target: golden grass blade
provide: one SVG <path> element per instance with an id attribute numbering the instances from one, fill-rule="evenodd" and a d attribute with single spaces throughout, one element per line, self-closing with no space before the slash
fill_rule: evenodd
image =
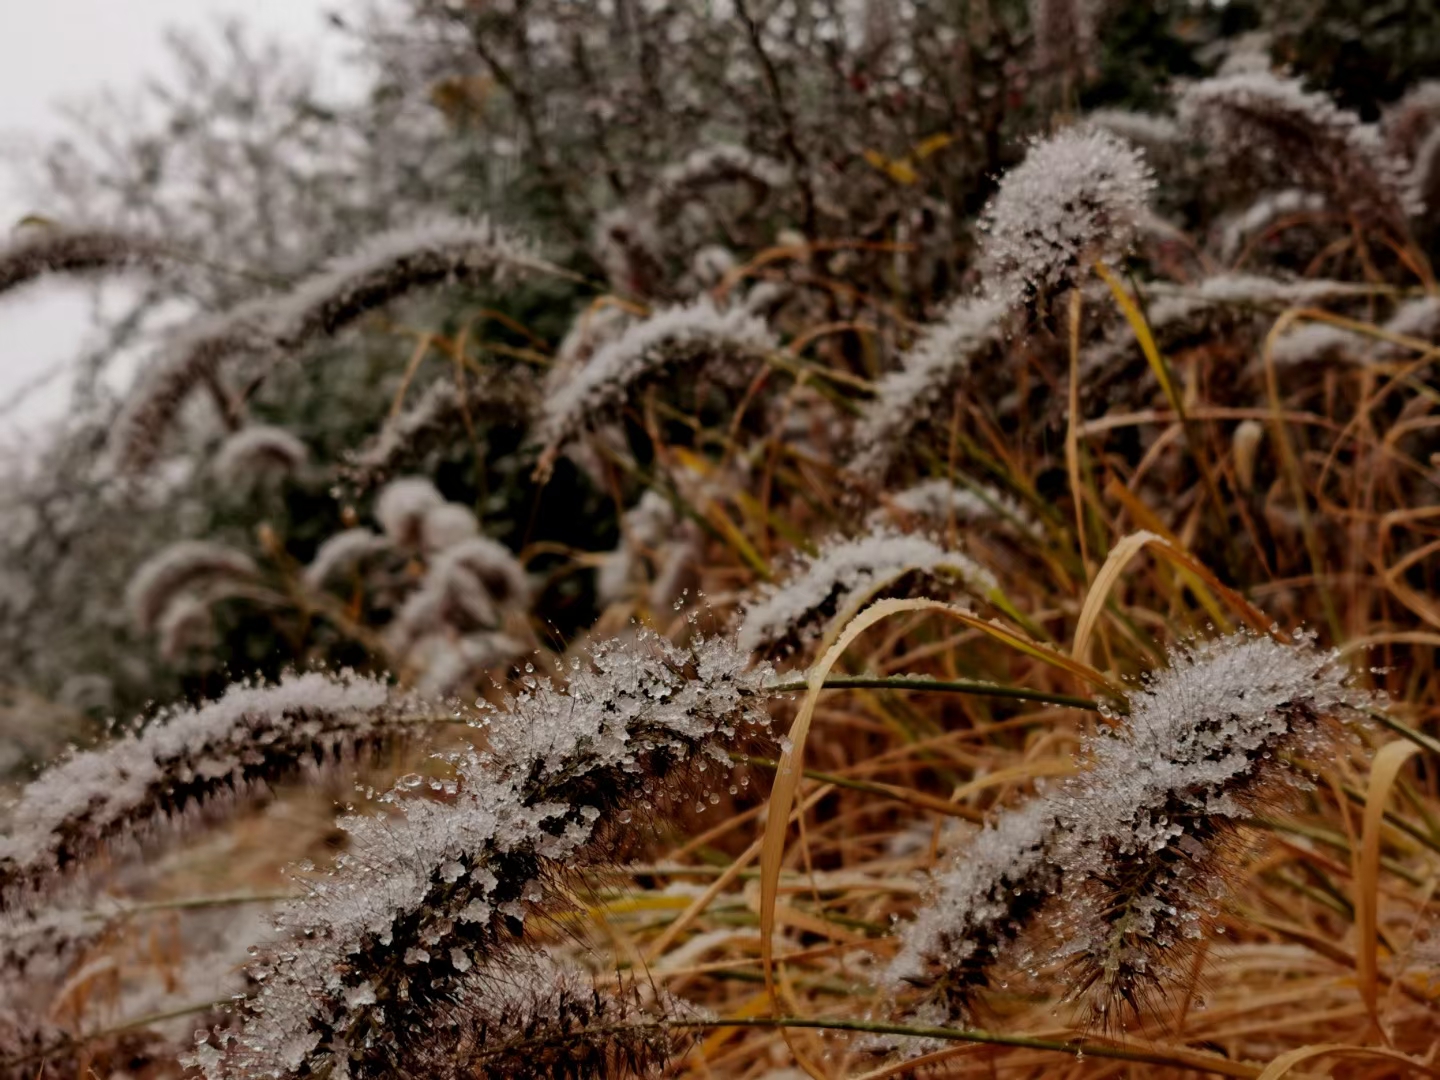
<path id="1" fill-rule="evenodd" d="M 1396 1051 L 1380 1048 L 1338 1044 L 1317 1044 L 1291 1050 L 1275 1058 L 1259 1075 L 1258 1080 L 1276 1080 L 1290 1072 L 1293 1067 L 1303 1062 L 1330 1055 L 1342 1055 L 1354 1058 L 1378 1057 L 1404 1065 L 1408 1070 L 1429 1076 L 1440 1075 L 1435 1069 Z"/>
<path id="2" fill-rule="evenodd" d="M 1085 508 L 1080 466 L 1079 433 L 1083 423 L 1079 403 L 1079 347 L 1081 316 L 1081 291 L 1077 288 L 1071 290 L 1069 304 L 1069 350 L 1070 358 L 1068 402 L 1068 421 L 1065 444 L 1066 467 L 1075 507 L 1076 523 L 1076 534 L 1080 550 L 1081 562 L 1088 577 L 1091 573 L 1085 524 Z"/>
<path id="3" fill-rule="evenodd" d="M 1368 788 L 1355 876 L 1355 901 L 1358 938 L 1357 969 L 1360 989 L 1372 1021 L 1382 1032 L 1378 1012 L 1378 884 L 1383 814 L 1388 795 L 1406 761 L 1420 749 L 1413 742 L 1397 741 L 1386 745 L 1374 756 Z"/>
<path id="4" fill-rule="evenodd" d="M 1113 549 L 1090 587 L 1077 624 L 1071 655 L 1078 661 L 1085 663 L 1095 628 L 1110 591 L 1127 563 L 1144 548 L 1151 547 L 1180 571 L 1202 582 L 1212 594 L 1229 604 L 1257 632 L 1268 632 L 1270 621 L 1262 612 L 1237 592 L 1222 583 L 1215 574 L 1187 552 L 1159 534 L 1142 531 L 1125 536 Z M 1228 632 L 1228 625 L 1221 610 L 1203 590 L 1194 590 L 1222 632 Z"/>
<path id="5" fill-rule="evenodd" d="M 804 749 L 819 698 L 827 676 L 854 640 L 865 630 L 888 617 L 908 612 L 935 611 L 957 620 L 1023 652 L 1058 667 L 1119 695 L 1124 688 L 1095 669 L 951 604 L 922 598 L 918 599 L 892 599 L 879 602 L 851 619 L 807 675 L 807 692 L 789 732 L 789 744 L 781 755 L 769 806 L 760 857 L 761 879 L 761 948 L 765 985 L 778 1011 L 779 1003 L 775 997 L 773 936 L 780 872 L 791 809 L 802 775 Z"/>

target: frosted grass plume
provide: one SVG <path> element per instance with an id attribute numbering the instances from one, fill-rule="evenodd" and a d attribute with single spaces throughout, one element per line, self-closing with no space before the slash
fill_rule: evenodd
<path id="1" fill-rule="evenodd" d="M 303 573 L 303 579 L 308 588 L 320 590 L 338 578 L 352 574 L 366 561 L 394 550 L 394 545 L 389 539 L 361 526 L 334 534 L 321 543 Z"/>
<path id="2" fill-rule="evenodd" d="M 1009 495 L 980 485 L 960 485 L 942 478 L 931 478 L 905 489 L 886 500 L 886 507 L 877 508 L 867 520 L 874 525 L 884 521 L 888 510 L 923 519 L 933 527 L 943 528 L 952 523 L 963 526 L 984 522 L 1009 523 L 1026 532 L 1037 533 L 1038 526 L 1032 516 Z"/>
<path id="3" fill-rule="evenodd" d="M 781 163 L 754 153 L 739 145 L 722 143 L 700 148 L 692 152 L 683 160 L 663 169 L 647 200 L 648 208 L 657 220 L 669 220 L 683 203 L 705 188 L 722 183 L 745 182 L 764 190 L 784 188 L 790 181 L 790 171 Z"/>
<path id="4" fill-rule="evenodd" d="M 386 641 L 401 652 L 424 634 L 447 627 L 463 630 L 481 629 L 494 630 L 503 626 L 508 612 L 527 612 L 531 597 L 530 584 L 523 567 L 506 547 L 487 537 L 472 536 L 440 551 L 433 559 L 419 588 L 412 593 L 386 631 Z"/>
<path id="5" fill-rule="evenodd" d="M 169 545 L 140 565 L 132 575 L 126 587 L 125 605 L 134 623 L 143 630 L 153 630 L 165 610 L 182 594 L 204 589 L 213 595 L 217 588 L 253 582 L 260 576 L 257 566 L 247 554 L 224 544 L 201 540 L 184 540 Z"/>
<path id="6" fill-rule="evenodd" d="M 1326 203 L 1324 196 L 1298 188 L 1290 188 L 1262 196 L 1226 224 L 1221 234 L 1219 247 L 1221 258 L 1228 263 L 1237 259 L 1246 244 L 1278 222 L 1286 218 L 1317 215 L 1324 210 Z"/>
<path id="7" fill-rule="evenodd" d="M 425 515 L 446 503 L 443 497 L 428 478 L 420 476 L 406 476 L 393 479 L 382 488 L 376 498 L 373 513 L 385 534 L 396 545 L 412 549 L 420 546 Z"/>
<path id="8" fill-rule="evenodd" d="M 336 1070 L 355 1079 L 404 1074 L 417 1049 L 411 1032 L 428 1044 L 433 1013 L 466 991 L 472 969 L 500 970 L 512 963 L 527 921 L 560 903 L 552 880 L 606 858 L 603 840 L 637 813 L 652 817 L 666 793 L 679 795 L 681 777 L 726 775 L 729 746 L 769 720 L 759 703 L 770 672 L 724 638 L 696 638 L 683 648 L 642 630 L 632 640 L 601 643 L 584 663 L 576 661 L 565 686 L 528 676 L 521 691 L 483 718 L 489 748 L 451 756 L 452 780 L 438 780 L 440 798 L 405 797 L 421 785 L 420 777 L 403 778 L 391 800 L 402 815 L 346 818 L 351 844 L 330 875 L 312 884 L 306 897 L 282 910 L 285 938 L 265 952 L 253 973 L 261 990 L 240 1008 L 244 1022 L 237 1032 L 217 1032 L 217 1051 L 201 1063 L 210 1078 L 314 1074 Z"/>
<path id="9" fill-rule="evenodd" d="M 1181 91 L 1179 115 L 1205 138 L 1223 162 L 1248 162 L 1291 182 L 1325 192 L 1332 204 L 1367 221 L 1379 221 L 1403 233 L 1406 216 L 1421 209 L 1407 202 L 1403 166 L 1389 153 L 1378 130 L 1322 94 L 1305 91 L 1299 81 L 1257 71 L 1221 76 L 1195 83 Z"/>
<path id="10" fill-rule="evenodd" d="M 902 948 L 888 970 L 892 983 L 921 986 L 928 1007 L 940 1005 L 951 1018 L 968 1019 L 975 996 L 1022 933 L 1040 924 L 1059 944 L 1037 945 L 1025 959 L 1026 967 L 1061 961 L 1070 966 L 1074 995 L 1091 999 L 1091 1021 L 1110 1025 L 1125 1007 L 1137 1012 L 1158 999 L 1185 968 L 1224 891 L 1246 820 L 1308 783 L 1285 759 L 1334 746 L 1336 719 L 1350 717 L 1361 700 L 1332 655 L 1317 651 L 1309 638 L 1290 646 L 1268 638 L 1239 634 L 1174 650 L 1169 668 L 1153 674 L 1129 698 L 1129 714 L 1122 726 L 1088 740 L 1082 751 L 1086 769 L 989 825 L 936 876 L 932 898 L 902 934 Z"/>
<path id="11" fill-rule="evenodd" d="M 707 297 L 689 304 L 665 309 L 625 329 L 616 339 L 600 347 L 570 380 L 550 390 L 536 433 L 544 448 L 538 472 L 545 476 L 562 448 L 589 427 L 612 417 L 644 386 L 675 372 L 697 380 L 703 376 L 726 383 L 738 381 L 754 364 L 779 346 L 765 322 L 741 309 L 721 310 Z"/>
<path id="12" fill-rule="evenodd" d="M 26 905 L 85 866 L 106 848 L 134 843 L 166 825 L 183 825 L 185 818 L 217 811 L 225 804 L 294 773 L 351 754 L 369 744 L 393 738 L 404 730 L 400 717 L 404 704 L 383 683 L 357 675 L 290 674 L 273 686 L 236 685 L 211 704 L 163 713 L 137 734 L 127 734 L 98 749 L 81 751 L 46 771 L 24 789 L 8 815 L 8 830 L 0 840 L 0 907 Z"/>
<path id="13" fill-rule="evenodd" d="M 590 975 L 542 952 L 512 954 L 501 964 L 469 970 L 447 1005 L 437 1008 L 432 1030 L 437 1035 L 415 1045 L 417 1074 L 440 1080 L 485 1077 L 525 1080 L 579 1080 L 660 1075 L 692 1042 L 687 1033 L 666 1023 L 681 1012 L 679 1004 L 664 995 L 646 995 L 638 983 L 625 981 L 616 990 L 601 989 Z"/>
<path id="14" fill-rule="evenodd" d="M 993 575 L 961 552 L 947 550 L 925 536 L 903 534 L 883 524 L 857 539 L 831 539 L 816 555 L 803 557 L 784 581 L 763 586 L 753 601 L 747 605 L 739 625 L 737 642 L 742 650 L 775 655 L 800 648 L 820 635 L 829 621 L 853 599 L 868 594 L 893 596 L 923 585 L 927 591 L 953 591 L 956 585 L 974 595 L 987 596 L 998 588 Z"/>
<path id="15" fill-rule="evenodd" d="M 979 359 L 1002 346 L 1006 305 L 990 298 L 967 298 L 953 302 L 941 319 L 927 328 L 902 359 L 900 369 L 885 374 L 876 386 L 876 397 L 864 407 L 852 441 L 857 449 L 848 468 L 871 481 L 881 481 L 900 456 L 914 431 L 952 394 Z"/>
<path id="16" fill-rule="evenodd" d="M 299 438 L 285 429 L 269 425 L 250 425 L 229 436 L 221 446 L 214 460 L 213 467 L 216 476 L 223 484 L 243 487 L 253 484 L 260 475 L 290 475 L 300 469 L 308 459 L 307 447 Z"/>
<path id="17" fill-rule="evenodd" d="M 1032 144 L 1023 162 L 1002 176 L 999 189 L 981 216 L 980 227 L 984 234 L 981 255 L 982 269 L 990 295 L 1010 306 L 1031 301 L 1044 294 L 1078 286 L 1087 278 L 1091 265 L 1097 261 L 1114 262 L 1127 255 L 1149 213 L 1149 198 L 1156 183 L 1139 150 L 1105 129 L 1076 127 Z"/>
<path id="18" fill-rule="evenodd" d="M 371 440 L 346 456 L 345 471 L 355 482 L 368 486 L 385 479 L 405 461 L 419 458 L 429 449 L 461 429 L 467 416 L 473 417 L 483 411 L 489 415 L 499 412 L 509 418 L 527 417 L 534 406 L 535 380 L 526 373 L 514 369 L 501 371 L 487 370 L 485 381 L 467 380 L 462 386 L 447 378 L 438 378 L 426 385 L 402 411 L 387 419 Z"/>
<path id="19" fill-rule="evenodd" d="M 118 231 L 96 228 L 77 228 L 45 226 L 27 228 L 0 249 L 0 297 L 47 274 L 82 276 L 122 273 L 133 270 L 154 271 L 165 259 L 164 248 L 152 240 Z"/>
<path id="20" fill-rule="evenodd" d="M 536 256 L 525 242 L 484 219 L 438 218 L 375 235 L 353 252 L 283 292 L 246 301 L 225 314 L 204 319 L 187 331 L 141 380 L 118 423 L 114 445 L 120 466 L 130 470 L 142 469 L 153 461 L 165 434 L 188 395 L 206 379 L 215 379 L 228 359 L 238 355 L 258 355 L 274 358 L 293 355 L 322 339 L 334 337 L 373 310 L 413 292 L 446 285 L 502 283 L 514 275 L 564 273 Z"/>

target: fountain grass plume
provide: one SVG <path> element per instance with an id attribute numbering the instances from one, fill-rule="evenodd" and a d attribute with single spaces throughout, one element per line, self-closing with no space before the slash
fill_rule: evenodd
<path id="1" fill-rule="evenodd" d="M 338 1073 L 357 1078 L 406 1074 L 430 1040 L 434 1012 L 463 996 L 472 969 L 512 963 L 527 921 L 561 904 L 554 879 L 606 859 L 605 838 L 636 815 L 650 819 L 683 778 L 725 777 L 732 743 L 769 721 L 759 703 L 770 672 L 724 638 L 695 638 L 682 647 L 642 630 L 628 640 L 603 643 L 569 671 L 566 686 L 526 675 L 523 690 L 482 718 L 489 748 L 450 756 L 452 775 L 436 798 L 403 797 L 421 786 L 421 777 L 404 778 L 390 798 L 397 815 L 352 816 L 343 822 L 352 842 L 329 875 L 311 883 L 306 897 L 282 909 L 283 939 L 265 951 L 253 972 L 261 989 L 243 1008 L 239 1031 L 221 1032 L 203 1064 L 209 1078 Z"/>

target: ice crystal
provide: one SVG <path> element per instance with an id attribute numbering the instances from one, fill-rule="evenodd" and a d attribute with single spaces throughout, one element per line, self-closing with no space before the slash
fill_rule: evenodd
<path id="1" fill-rule="evenodd" d="M 927 328 L 902 360 L 900 368 L 881 377 L 875 399 L 867 405 L 858 423 L 853 441 L 858 450 L 848 467 L 873 481 L 882 479 L 894 460 L 900 456 L 912 433 L 965 377 L 979 357 L 1000 345 L 1006 306 L 993 299 L 964 299 L 954 302 L 940 321 Z"/>
<path id="2" fill-rule="evenodd" d="M 250 425 L 233 434 L 224 442 L 216 456 L 213 467 L 217 477 L 224 484 L 241 486 L 253 483 L 257 473 L 292 473 L 304 464 L 308 456 L 305 444 L 286 429 L 265 425 Z"/>
<path id="3" fill-rule="evenodd" d="M 1418 208 L 1405 206 L 1403 167 L 1389 154 L 1377 129 L 1361 123 L 1358 115 L 1340 108 L 1326 95 L 1305 91 L 1299 81 L 1257 71 L 1220 76 L 1193 84 L 1181 92 L 1180 116 L 1202 132 L 1221 159 L 1230 163 L 1250 162 L 1285 179 L 1323 190 L 1334 205 L 1367 218 L 1379 217 L 1393 226 L 1402 226 L 1406 211 Z"/>
<path id="4" fill-rule="evenodd" d="M 253 560 L 243 552 L 216 542 L 197 540 L 186 540 L 171 544 L 143 563 L 133 574 L 126 588 L 125 604 L 134 622 L 143 629 L 153 629 L 164 610 L 181 594 L 201 588 L 212 589 L 217 585 L 251 581 L 259 575 Z"/>
<path id="5" fill-rule="evenodd" d="M 1149 215 L 1148 201 L 1155 182 L 1139 151 L 1112 133 L 1099 129 L 1072 128 L 1032 145 L 1024 161 L 1001 178 L 1000 188 L 982 216 L 982 267 L 992 296 L 1011 305 L 1047 292 L 1079 285 L 1095 260 L 1115 261 L 1127 254 L 1143 220 Z"/>
<path id="6" fill-rule="evenodd" d="M 1213 911 L 1244 819 L 1282 797 L 1299 779 L 1282 758 L 1322 750 L 1334 740 L 1326 718 L 1349 715 L 1359 700 L 1332 654 L 1318 652 L 1307 638 L 1292 646 L 1266 638 L 1239 634 L 1175 650 L 1169 668 L 1153 675 L 1129 700 L 1129 714 L 1123 727 L 1088 740 L 1081 754 L 1088 766 L 1053 791 L 1001 816 L 936 876 L 931 900 L 904 933 L 901 950 L 888 971 L 892 981 L 926 987 L 929 1002 L 942 1002 L 952 1017 L 962 1017 L 995 961 L 1037 917 L 1060 941 L 1055 949 L 1040 947 L 1035 963 L 1062 958 L 1073 964 L 1076 993 L 1093 991 L 1095 1018 L 1107 1023 L 1123 1003 L 1137 1010 L 1165 987 Z"/>
<path id="7" fill-rule="evenodd" d="M 965 590 L 983 596 L 997 588 L 993 575 L 962 553 L 947 550 L 924 536 L 902 534 L 882 525 L 856 539 L 833 539 L 815 555 L 804 558 L 783 582 L 763 586 L 756 600 L 746 607 L 737 639 L 742 650 L 779 652 L 806 643 L 820 634 L 826 624 L 854 598 L 883 592 L 890 595 L 917 579 L 934 589 L 948 590 L 946 579 L 956 579 Z"/>
<path id="8" fill-rule="evenodd" d="M 618 338 L 601 347 L 569 381 L 551 390 L 537 431 L 549 458 L 587 427 L 615 413 L 645 383 L 674 371 L 692 380 L 704 375 L 720 381 L 734 381 L 750 368 L 750 362 L 777 348 L 777 341 L 764 322 L 741 309 L 721 310 L 707 297 L 687 305 L 666 309 L 626 329 Z"/>
<path id="9" fill-rule="evenodd" d="M 45 772 L 24 790 L 9 816 L 9 830 L 0 840 L 0 891 L 8 905 L 80 868 L 102 848 L 118 842 L 128 843 L 183 814 L 207 811 L 219 802 L 379 738 L 394 736 L 398 710 L 386 685 L 366 677 L 314 673 L 288 676 L 272 687 L 232 686 L 220 699 L 198 708 L 175 710 L 157 717 L 141 733 L 126 735 L 98 749 L 81 751 Z"/>
<path id="10" fill-rule="evenodd" d="M 281 913 L 287 938 L 266 952 L 255 974 L 261 989 L 243 1008 L 244 1027 L 199 1062 L 211 1078 L 321 1072 L 335 1067 L 354 1078 L 406 1074 L 415 1046 L 407 1032 L 431 1032 L 437 1009 L 443 1026 L 448 1004 L 475 992 L 475 971 L 460 971 L 453 961 L 456 949 L 492 979 L 524 960 L 513 951 L 527 913 L 558 901 L 549 884 L 556 871 L 583 865 L 600 854 L 596 842 L 619 815 L 671 786 L 680 771 L 725 760 L 725 748 L 746 726 L 767 721 L 757 697 L 770 673 L 724 638 L 698 639 L 681 648 L 643 631 L 632 641 L 602 643 L 563 688 L 538 678 L 487 718 L 488 750 L 454 755 L 455 792 L 443 802 L 407 797 L 404 779 L 394 799 L 403 816 L 351 817 L 342 822 L 352 841 L 333 872 Z"/>

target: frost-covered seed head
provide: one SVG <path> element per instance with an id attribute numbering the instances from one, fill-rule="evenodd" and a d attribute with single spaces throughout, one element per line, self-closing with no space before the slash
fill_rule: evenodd
<path id="1" fill-rule="evenodd" d="M 431 508 L 424 513 L 420 527 L 421 545 L 424 550 L 432 553 L 442 551 L 477 536 L 479 531 L 479 524 L 473 511 L 468 507 L 458 503 L 447 502 Z"/>
<path id="2" fill-rule="evenodd" d="M 125 602 L 132 619 L 143 631 L 153 629 L 161 615 L 180 594 L 201 589 L 213 594 L 218 587 L 253 581 L 258 575 L 258 568 L 247 554 L 219 543 L 197 540 L 184 540 L 167 546 L 138 567 L 127 584 Z"/>
<path id="3" fill-rule="evenodd" d="M 253 485 L 258 474 L 288 475 L 303 466 L 308 456 L 305 444 L 286 429 L 265 425 L 251 425 L 240 430 L 226 439 L 216 456 L 213 468 L 218 479 L 224 484 L 239 486 Z"/>
<path id="4" fill-rule="evenodd" d="M 375 503 L 374 516 L 392 542 L 399 546 L 413 548 L 420 547 L 424 519 L 427 514 L 445 504 L 444 499 L 428 478 L 416 476 L 396 478 L 382 488 Z"/>
<path id="5" fill-rule="evenodd" d="M 140 380 L 116 426 L 113 445 L 121 467 L 135 471 L 149 465 L 183 403 L 199 384 L 217 375 L 226 361 L 237 355 L 293 356 L 321 339 L 336 336 L 371 311 L 417 290 L 452 284 L 480 284 L 506 280 L 516 274 L 561 272 L 535 255 L 527 243 L 483 219 L 434 218 L 368 238 L 358 249 L 285 291 L 245 301 L 223 315 L 207 317 L 188 329 Z"/>
<path id="6" fill-rule="evenodd" d="M 1060 942 L 1054 949 L 1036 945 L 1030 965 L 1064 959 L 1073 966 L 1072 986 L 1093 996 L 1098 1021 L 1117 1019 L 1122 1004 L 1137 1009 L 1180 971 L 1223 889 L 1242 821 L 1303 782 L 1282 759 L 1323 752 L 1334 745 L 1333 717 L 1350 715 L 1363 697 L 1349 688 L 1334 655 L 1317 652 L 1309 638 L 1290 646 L 1268 638 L 1238 634 L 1174 651 L 1170 667 L 1153 675 L 1131 696 L 1124 726 L 1088 740 L 1082 752 L 1087 768 L 986 828 L 936 876 L 931 900 L 903 932 L 901 949 L 888 972 L 892 982 L 920 985 L 955 1018 L 967 1016 L 970 1000 L 1023 929 L 1038 919 Z"/>
<path id="7" fill-rule="evenodd" d="M 924 330 L 914 346 L 903 356 L 900 369 L 888 373 L 878 382 L 876 398 L 865 406 L 852 442 L 858 448 L 848 467 L 869 480 L 882 480 L 894 461 L 900 458 L 915 429 L 920 426 L 968 374 L 976 360 L 1001 344 L 1006 305 L 992 299 L 966 299 L 954 302 L 940 320 Z"/>
<path id="8" fill-rule="evenodd" d="M 114 843 L 131 843 L 182 814 L 218 809 L 224 801 L 331 757 L 347 754 L 367 742 L 395 736 L 403 704 L 381 682 L 356 676 L 313 673 L 288 677 L 270 687 L 232 686 L 220 699 L 198 708 L 176 710 L 155 719 L 139 734 L 127 735 L 99 749 L 79 752 L 45 772 L 24 790 L 9 817 L 8 831 L 0 840 L 0 906 L 11 907 L 81 868 L 100 851 Z"/>
<path id="9" fill-rule="evenodd" d="M 624 330 L 616 339 L 600 347 L 566 384 L 552 387 L 536 434 L 546 448 L 542 468 L 569 442 L 589 426 L 612 417 L 644 384 L 676 371 L 691 379 L 706 377 L 732 383 L 748 371 L 754 360 L 779 347 L 767 324 L 740 308 L 720 311 L 708 296 L 691 304 L 666 309 Z"/>
<path id="10" fill-rule="evenodd" d="M 336 579 L 353 572 L 363 561 L 393 550 L 394 546 L 388 537 L 377 535 L 368 529 L 357 527 L 334 534 L 321 543 L 303 575 L 306 585 L 313 589 L 321 589 Z"/>
<path id="11" fill-rule="evenodd" d="M 816 555 L 804 558 L 783 582 L 764 586 L 755 600 L 746 607 L 737 638 L 742 650 L 777 652 L 814 640 L 833 616 L 844 609 L 855 597 L 890 593 L 905 581 L 919 577 L 931 588 L 944 589 L 946 580 L 952 578 L 971 594 L 988 595 L 997 587 L 992 575 L 964 554 L 946 550 L 925 536 L 902 534 L 882 524 L 860 538 L 831 540 Z"/>
<path id="12" fill-rule="evenodd" d="M 1126 255 L 1149 211 L 1148 202 L 1155 181 L 1138 150 L 1106 130 L 1072 128 L 1032 145 L 1024 161 L 1001 178 L 1000 188 L 982 216 L 982 267 L 991 295 L 1008 304 L 1017 304 L 1045 293 L 1080 285 L 1094 261 L 1115 261 Z"/>
<path id="13" fill-rule="evenodd" d="M 90 275 L 101 273 L 120 273 L 135 269 L 152 270 L 163 260 L 163 249 L 154 241 L 120 232 L 102 229 L 77 229 L 47 226 L 27 228 L 6 246 L 0 248 L 0 296 L 47 274 Z"/>
<path id="14" fill-rule="evenodd" d="M 1188 86 L 1179 97 L 1180 117 L 1203 135 L 1224 164 L 1247 163 L 1291 183 L 1298 182 L 1324 192 L 1334 205 L 1364 218 L 1403 228 L 1405 215 L 1420 208 L 1405 205 L 1404 166 L 1390 154 L 1375 126 L 1363 124 L 1355 113 L 1340 108 L 1327 96 L 1306 91 L 1298 80 L 1283 79 L 1269 72 L 1252 71 L 1212 78 Z"/>
<path id="15" fill-rule="evenodd" d="M 407 796 L 405 779 L 391 800 L 404 814 L 345 819 L 351 842 L 332 873 L 313 884 L 307 897 L 286 906 L 280 918 L 286 937 L 264 953 L 254 975 L 262 989 L 242 1007 L 243 1028 L 199 1062 L 211 1078 L 320 1072 L 338 1066 L 354 1078 L 411 1074 L 411 1031 L 430 1033 L 437 1014 L 443 1024 L 450 1003 L 473 991 L 472 969 L 497 974 L 525 961 L 512 951 L 528 917 L 557 902 L 552 877 L 602 857 L 599 841 L 618 816 L 651 798 L 667 777 L 704 760 L 712 776 L 728 763 L 728 748 L 745 728 L 769 721 L 757 703 L 771 673 L 723 638 L 697 639 L 681 648 L 643 630 L 629 641 L 602 643 L 563 688 L 532 677 L 521 692 L 485 718 L 489 749 L 452 756 L 455 781 L 443 802 Z"/>

